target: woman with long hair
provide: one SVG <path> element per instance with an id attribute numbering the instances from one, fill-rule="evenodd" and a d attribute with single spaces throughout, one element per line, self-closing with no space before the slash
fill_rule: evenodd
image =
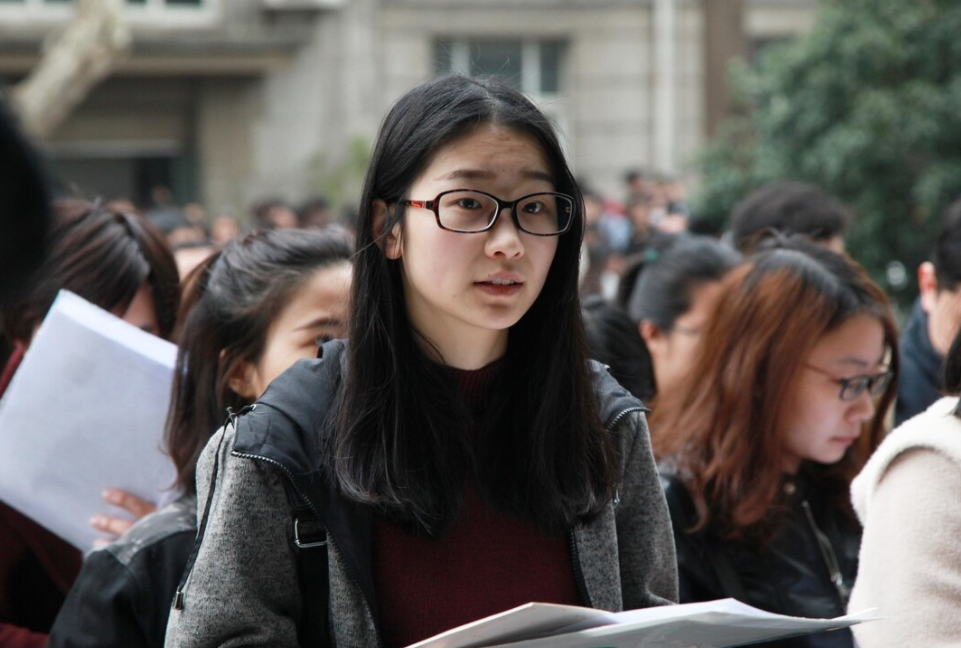
<path id="1" fill-rule="evenodd" d="M 740 255 L 723 242 L 706 236 L 684 234 L 676 235 L 662 234 L 655 238 L 643 253 L 631 262 L 622 279 L 621 300 L 648 359 L 644 391 L 635 395 L 650 403 L 660 391 L 675 391 L 688 373 L 696 372 L 696 359 L 703 337 L 703 327 L 717 299 L 722 278 L 740 261 Z"/>
<path id="2" fill-rule="evenodd" d="M 527 98 L 504 82 L 450 75 L 419 85 L 397 101 L 381 125 L 361 201 L 348 343 L 331 342 L 316 363 L 301 363 L 274 383 L 259 402 L 212 439 L 199 463 L 200 546 L 171 614 L 168 646 L 214 646 L 245 642 L 266 645 L 405 646 L 455 626 L 532 601 L 578 604 L 613 610 L 665 604 L 676 597 L 676 570 L 668 515 L 651 454 L 643 406 L 587 358 L 577 293 L 578 259 L 583 229 L 581 197 L 550 122 Z M 320 571 L 305 571 L 303 563 L 315 564 L 320 551 Z"/>
<path id="3" fill-rule="evenodd" d="M 196 510 L 195 465 L 201 450 L 226 417 L 228 409 L 237 410 L 254 401 L 274 378 L 299 359 L 316 357 L 319 343 L 345 335 L 352 248 L 348 240 L 336 232 L 278 230 L 254 232 L 232 241 L 202 263 L 187 278 L 178 331 L 179 350 L 166 431 L 166 448 L 176 466 L 178 499 L 134 525 L 118 541 L 89 555 L 52 628 L 49 648 L 161 648 L 170 606 L 196 537 Z"/>
<path id="4" fill-rule="evenodd" d="M 797 616 L 830 617 L 844 614 L 856 571 L 860 529 L 847 496 L 850 481 L 882 438 L 885 414 L 892 402 L 898 370 L 897 331 L 884 294 L 851 259 L 805 241 L 778 239 L 725 277 L 716 306 L 705 327 L 697 374 L 689 377 L 680 390 L 663 394 L 653 421 L 656 453 L 662 462 L 677 547 L 682 603 L 732 596 L 761 609 Z M 847 630 L 786 640 L 777 646 L 852 646 L 851 633 Z"/>
<path id="5" fill-rule="evenodd" d="M 47 238 L 47 253 L 41 266 L 27 285 L 21 286 L 15 297 L 4 303 L 0 318 L 0 380 L 0 396 L 13 377 L 35 333 L 61 289 L 68 290 L 137 327 L 163 338 L 169 338 L 175 326 L 180 290 L 174 257 L 159 231 L 139 215 L 80 200 L 63 200 L 53 204 L 53 223 Z M 76 548 L 1 501 L 0 506 L 0 645 L 14 647 L 45 646 L 46 634 L 80 568 L 82 556 Z M 153 505 L 115 489 L 111 495 L 138 517 L 146 513 Z M 110 521 L 127 527 L 131 523 L 116 518 Z"/>

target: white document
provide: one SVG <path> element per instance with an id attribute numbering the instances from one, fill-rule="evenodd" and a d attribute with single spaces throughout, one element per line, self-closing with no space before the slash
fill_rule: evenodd
<path id="1" fill-rule="evenodd" d="M 847 627 L 877 618 L 868 611 L 831 619 L 814 619 L 785 616 L 766 612 L 729 598 L 715 601 L 657 607 L 614 613 L 573 606 L 532 603 L 456 628 L 416 644 L 409 648 L 560 648 L 722 648 Z"/>
<path id="2" fill-rule="evenodd" d="M 69 292 L 61 291 L 32 341 L 0 404 L 0 499 L 80 549 L 89 550 L 94 540 L 104 535 L 90 527 L 88 518 L 98 513 L 130 517 L 101 498 L 104 488 L 119 488 L 147 500 L 162 503 L 171 499 L 175 468 L 161 447 L 177 351 L 176 346 L 141 330 Z"/>

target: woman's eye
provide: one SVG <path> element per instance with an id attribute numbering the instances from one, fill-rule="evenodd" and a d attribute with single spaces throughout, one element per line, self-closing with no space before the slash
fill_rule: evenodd
<path id="1" fill-rule="evenodd" d="M 316 337 L 314 341 L 316 346 L 320 347 L 325 343 L 330 341 L 334 339 L 331 335 L 327 334 L 323 334 Z"/>
<path id="2" fill-rule="evenodd" d="M 524 212 L 534 214 L 541 213 L 545 211 L 546 207 L 543 202 L 535 201 L 524 204 L 523 208 L 522 208 Z"/>
<path id="3" fill-rule="evenodd" d="M 457 207 L 469 210 L 473 210 L 481 208 L 481 204 L 478 200 L 471 198 L 463 198 L 457 201 Z"/>

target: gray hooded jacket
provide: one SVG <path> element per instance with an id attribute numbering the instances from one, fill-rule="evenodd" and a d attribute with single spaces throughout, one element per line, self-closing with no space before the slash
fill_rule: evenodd
<path id="1" fill-rule="evenodd" d="M 317 413 L 327 411 L 340 381 L 342 343 L 336 342 L 324 346 L 322 360 L 301 361 L 273 383 L 260 401 L 213 436 L 198 464 L 198 500 L 201 504 L 198 551 L 170 616 L 165 645 L 172 648 L 227 646 L 299 647 L 299 631 L 305 616 L 319 612 L 303 609 L 299 585 L 297 548 L 294 543 L 293 504 L 304 495 L 303 485 L 322 474 L 317 437 L 309 431 L 318 429 Z M 668 604 L 677 600 L 677 575 L 674 544 L 667 507 L 654 465 L 643 405 L 613 380 L 599 364 L 594 367 L 602 419 L 617 441 L 624 472 L 617 496 L 599 516 L 569 532 L 577 582 L 592 607 L 613 611 Z M 329 488 L 326 499 L 314 498 L 310 506 L 326 522 L 328 545 L 330 630 L 334 644 L 342 648 L 380 646 L 370 553 L 371 521 L 367 513 Z"/>

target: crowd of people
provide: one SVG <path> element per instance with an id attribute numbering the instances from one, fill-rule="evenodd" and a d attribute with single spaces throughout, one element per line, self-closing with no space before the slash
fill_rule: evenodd
<path id="1" fill-rule="evenodd" d="M 176 499 L 161 508 L 119 490 L 107 492 L 130 516 L 99 515 L 91 522 L 111 539 L 86 555 L 0 501 L 0 644 L 7 646 L 407 646 L 451 628 L 532 601 L 621 610 L 732 597 L 769 612 L 822 619 L 876 606 L 883 620 L 764 644 L 776 648 L 947 646 L 961 642 L 961 624 L 952 612 L 961 600 L 961 512 L 953 496 L 961 492 L 961 200 L 948 209 L 930 259 L 918 268 L 919 297 L 905 326 L 899 327 L 888 296 L 844 249 L 854 211 L 817 187 L 777 181 L 742 198 L 723 238 L 697 234 L 679 181 L 630 171 L 623 202 L 607 201 L 575 179 L 549 120 L 524 96 L 501 81 L 453 75 L 418 85 L 391 107 L 377 139 L 356 218 L 345 227 L 322 200 L 295 211 L 275 199 L 258 205 L 251 230 L 168 207 L 143 215 L 124 202 L 54 201 L 45 259 L 24 289 L 0 296 L 0 396 L 13 377 L 57 291 L 64 288 L 179 347 L 164 444 L 176 468 Z"/>

